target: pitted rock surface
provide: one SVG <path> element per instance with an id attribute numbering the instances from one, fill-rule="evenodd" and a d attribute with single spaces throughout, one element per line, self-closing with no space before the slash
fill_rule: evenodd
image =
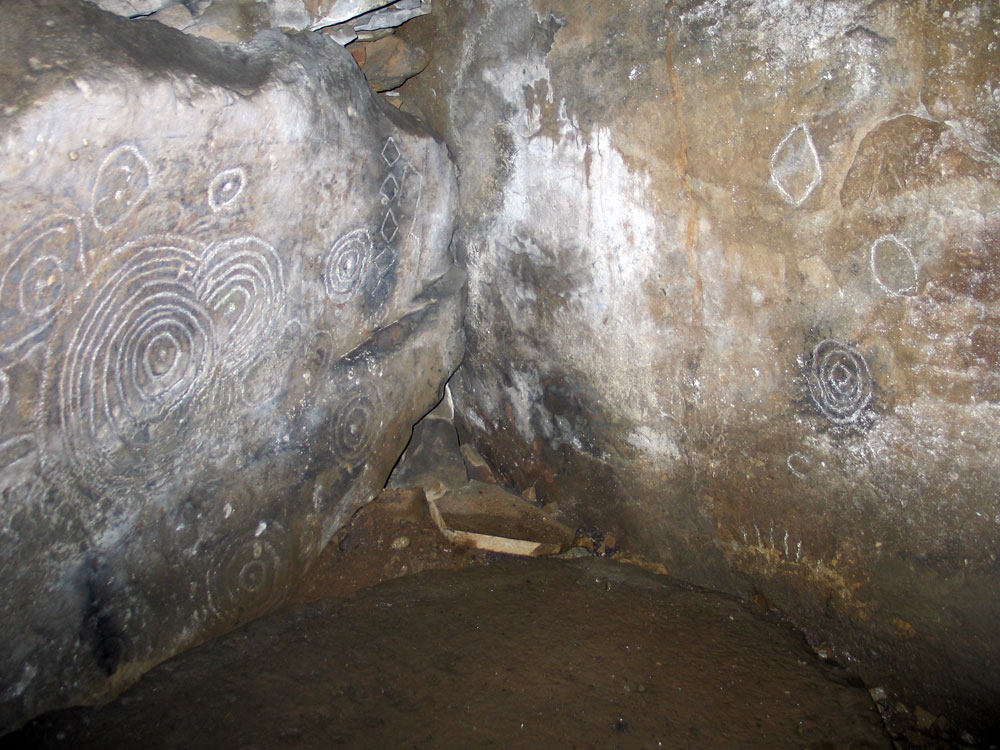
<path id="1" fill-rule="evenodd" d="M 48 708 L 106 697 L 176 651 L 272 609 L 353 511 L 380 491 L 416 420 L 439 399 L 444 382 L 461 358 L 461 276 L 449 256 L 455 180 L 445 148 L 412 120 L 377 101 L 347 51 L 323 38 L 266 32 L 241 47 L 219 47 L 153 23 L 124 20 L 80 2 L 3 3 L 0 134 L 3 216 L 0 220 L 0 572 L 0 731 Z"/>
<path id="2" fill-rule="evenodd" d="M 836 3 L 523 0 L 440 0 L 432 17 L 409 22 L 399 35 L 435 53 L 431 66 L 401 89 L 445 136 L 459 165 L 461 198 L 456 244 L 469 269 L 468 354 L 453 386 L 460 425 L 502 480 L 616 535 L 624 547 L 691 581 L 738 591 L 756 590 L 896 698 L 972 724 L 999 715 L 1000 601 L 1000 292 L 1000 20 L 995 3 L 868 4 L 851 0 Z"/>

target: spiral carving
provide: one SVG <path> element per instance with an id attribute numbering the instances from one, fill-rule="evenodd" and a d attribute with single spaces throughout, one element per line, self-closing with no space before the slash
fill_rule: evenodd
<path id="1" fill-rule="evenodd" d="M 856 422 L 871 401 L 873 392 L 873 381 L 867 364 L 862 355 L 845 345 L 831 339 L 820 342 L 813 350 L 807 373 L 807 379 L 811 398 L 818 410 L 833 424 L 844 425 Z"/>
<path id="2" fill-rule="evenodd" d="M 0 319 L 2 326 L 0 337 L 0 353 L 18 355 L 37 343 L 40 337 L 50 326 L 66 294 L 69 278 L 77 268 L 82 269 L 81 233 L 78 219 L 67 215 L 53 215 L 23 234 L 3 251 L 3 271 L 0 277 Z"/>
<path id="3" fill-rule="evenodd" d="M 323 277 L 326 293 L 333 302 L 344 302 L 351 298 L 362 284 L 373 253 L 373 246 L 370 234 L 367 229 L 357 229 L 341 237 L 333 246 L 327 256 Z"/>
<path id="4" fill-rule="evenodd" d="M 211 404 L 224 411 L 234 405 L 229 393 L 253 360 L 267 353 L 260 346 L 284 315 L 285 287 L 281 261 L 272 247 L 252 236 L 205 245 L 179 235 L 154 235 L 126 244 L 111 254 L 89 277 L 66 310 L 62 349 L 50 348 L 46 377 L 56 380 L 55 409 L 70 468 L 84 484 L 97 489 L 147 486 L 171 477 L 179 459 L 192 447 L 184 440 Z"/>
<path id="5" fill-rule="evenodd" d="M 228 360 L 235 365 L 246 365 L 256 354 L 263 336 L 270 335 L 275 327 L 284 302 L 284 283 L 281 262 L 273 248 L 256 238 L 247 237 L 214 244 L 204 261 L 206 270 L 197 288 L 197 295 L 211 312 L 221 346 Z"/>
<path id="6" fill-rule="evenodd" d="M 217 621 L 241 621 L 274 609 L 285 599 L 291 578 L 292 567 L 286 533 L 274 520 L 260 523 L 255 531 L 245 535 L 231 535 L 219 540 L 208 567 L 206 581 L 210 616 Z"/>
<path id="7" fill-rule="evenodd" d="M 379 397 L 373 386 L 363 383 L 348 391 L 334 411 L 332 446 L 336 456 L 349 464 L 357 463 L 372 449 L 379 434 L 381 426 L 379 415 Z"/>
<path id="8" fill-rule="evenodd" d="M 100 486 L 104 478 L 115 474 L 121 460 L 151 444 L 165 445 L 178 425 L 167 417 L 206 387 L 217 351 L 211 315 L 198 296 L 193 275 L 201 263 L 201 249 L 180 237 L 166 237 L 130 243 L 114 254 L 94 276 L 95 283 L 84 288 L 77 300 L 75 326 L 66 342 L 59 385 L 59 417 L 72 463 L 84 476 Z"/>

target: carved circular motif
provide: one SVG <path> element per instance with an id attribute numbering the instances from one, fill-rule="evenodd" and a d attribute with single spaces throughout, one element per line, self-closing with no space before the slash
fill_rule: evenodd
<path id="1" fill-rule="evenodd" d="M 835 340 L 829 339 L 823 341 L 814 348 L 807 375 L 809 391 L 815 405 L 829 421 L 841 425 L 855 422 L 871 401 L 873 382 L 867 363 L 859 353 Z"/>
<path id="2" fill-rule="evenodd" d="M 352 297 L 362 283 L 373 252 L 371 236 L 366 229 L 357 229 L 343 236 L 334 244 L 327 256 L 323 277 L 326 293 L 334 302 L 343 302 Z"/>
<path id="3" fill-rule="evenodd" d="M 214 213 L 235 204 L 245 186 L 246 176 L 242 168 L 237 167 L 222 171 L 215 176 L 209 184 L 208 193 L 209 206 Z"/>
<path id="4" fill-rule="evenodd" d="M 291 564 L 285 531 L 274 520 L 260 523 L 255 531 L 244 536 L 232 535 L 219 540 L 211 557 L 206 580 L 209 610 L 212 619 L 226 621 L 242 621 L 267 612 L 279 605 L 286 596 L 291 576 Z"/>
<path id="5" fill-rule="evenodd" d="M 258 355 L 262 338 L 272 336 L 284 304 L 284 281 L 281 261 L 272 247 L 257 238 L 246 237 L 214 244 L 204 259 L 204 271 L 195 291 L 211 313 L 226 360 L 236 365 L 246 365 Z"/>
<path id="6" fill-rule="evenodd" d="M 361 384 L 348 392 L 334 411 L 333 448 L 336 455 L 348 463 L 356 463 L 370 451 L 378 436 L 381 425 L 379 418 L 379 397 L 373 386 L 369 384 Z"/>
<path id="7" fill-rule="evenodd" d="M 50 326 L 67 293 L 68 282 L 76 271 L 82 268 L 80 223 L 76 218 L 65 215 L 53 215 L 35 225 L 0 253 L 4 267 L 0 275 L 0 310 L 4 318 L 4 325 L 0 335 L 0 351 L 17 355 L 36 343 Z"/>
<path id="8" fill-rule="evenodd" d="M 98 486 L 118 475 L 122 464 L 144 454 L 144 446 L 154 443 L 165 450 L 180 422 L 167 418 L 205 388 L 216 356 L 216 339 L 211 315 L 199 298 L 192 274 L 201 261 L 201 253 L 193 243 L 177 237 L 164 237 L 129 244 L 119 250 L 93 279 L 100 281 L 84 288 L 75 303 L 73 326 L 66 339 L 59 377 L 59 417 L 70 459 L 76 470 L 89 484 Z M 160 452 L 141 468 L 148 478 L 159 474 L 157 461 L 167 457 Z M 169 470 L 168 460 L 159 469 Z"/>
<path id="9" fill-rule="evenodd" d="M 99 169 L 94 185 L 92 197 L 92 213 L 95 225 L 102 231 L 107 231 L 125 219 L 149 193 L 153 183 L 154 177 L 152 166 L 139 149 L 129 144 L 122 144 L 109 153 Z"/>

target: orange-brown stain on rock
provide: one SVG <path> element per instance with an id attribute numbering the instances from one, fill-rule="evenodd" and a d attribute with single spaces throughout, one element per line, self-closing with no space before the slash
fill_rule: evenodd
<path id="1" fill-rule="evenodd" d="M 719 547 L 731 565 L 755 584 L 767 597 L 773 588 L 797 591 L 803 596 L 812 597 L 820 590 L 850 618 L 865 621 L 872 619 L 871 606 L 860 593 L 870 577 L 863 569 L 860 555 L 846 550 L 837 551 L 828 561 L 811 550 L 813 534 L 775 526 L 774 522 L 763 523 L 752 520 L 759 511 L 750 496 L 727 489 L 709 498 L 714 513 Z"/>
<path id="2" fill-rule="evenodd" d="M 982 361 L 989 369 L 1000 370 L 1000 329 L 994 326 L 981 324 L 974 327 L 969 337 L 970 343 L 969 349 L 974 358 Z"/>
<path id="3" fill-rule="evenodd" d="M 936 270 L 934 277 L 941 280 L 941 286 L 955 293 L 969 296 L 982 303 L 989 305 L 1000 303 L 1000 232 L 996 231 L 991 233 L 984 233 L 974 240 L 971 246 L 955 247 L 947 254 L 941 267 Z"/>
<path id="4" fill-rule="evenodd" d="M 878 207 L 893 206 L 892 201 L 905 195 L 940 189 L 958 181 L 973 179 L 977 181 L 989 180 L 995 169 L 974 155 L 969 146 L 944 123 L 910 115 L 901 115 L 881 123 L 863 138 L 840 191 L 840 201 L 844 208 L 868 213 Z M 896 223 L 890 220 L 888 228 L 895 232 Z M 885 216 L 876 221 L 885 224 Z"/>
<path id="5" fill-rule="evenodd" d="M 685 230 L 684 244 L 688 261 L 689 270 L 694 281 L 694 291 L 691 302 L 692 325 L 697 325 L 700 321 L 700 315 L 704 292 L 699 262 L 696 249 L 698 239 L 699 209 L 697 201 L 691 188 L 688 172 L 688 139 L 686 129 L 686 122 L 682 112 L 683 97 L 680 81 L 674 62 L 674 48 L 676 40 L 676 31 L 671 31 L 668 38 L 666 53 L 666 59 L 678 136 L 678 143 L 675 159 L 675 164 L 680 175 L 688 207 L 689 214 Z"/>

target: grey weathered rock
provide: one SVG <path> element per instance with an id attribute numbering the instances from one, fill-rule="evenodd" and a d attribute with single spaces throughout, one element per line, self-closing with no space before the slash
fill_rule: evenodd
<path id="1" fill-rule="evenodd" d="M 431 13 L 431 0 L 188 0 L 182 3 L 178 0 L 86 0 L 109 12 L 129 18 L 149 17 L 188 33 L 225 42 L 246 41 L 258 28 L 269 27 L 293 31 L 324 29 L 325 33 L 340 44 L 346 44 L 356 39 L 373 40 L 411 19 Z"/>
<path id="2" fill-rule="evenodd" d="M 87 0 L 105 11 L 128 17 L 134 17 L 151 14 L 172 6 L 181 4 L 179 0 Z"/>
<path id="3" fill-rule="evenodd" d="M 215 0 L 199 14 L 195 15 L 184 5 L 171 6 L 149 16 L 149 18 L 187 33 L 221 42 L 235 43 L 247 41 L 260 31 L 270 27 L 270 16 L 266 4 L 255 0 Z"/>
<path id="4" fill-rule="evenodd" d="M 381 9 L 367 13 L 352 20 L 351 25 L 358 32 L 376 32 L 383 29 L 397 28 L 411 19 L 431 13 L 431 0 L 398 0 Z"/>
<path id="5" fill-rule="evenodd" d="M 446 149 L 413 121 L 379 102 L 345 50 L 319 36 L 265 32 L 244 46 L 220 47 L 149 22 L 128 21 L 77 2 L 3 2 L 0 73 L 0 198 L 0 493 L 0 732 L 47 708 L 108 696 L 175 651 L 271 609 L 349 515 L 381 489 L 416 420 L 440 398 L 442 384 L 461 357 L 461 279 L 449 254 L 455 183 Z"/>
<path id="6" fill-rule="evenodd" d="M 359 31 L 367 32 L 395 28 L 413 18 L 430 13 L 432 0 L 267 0 L 273 26 L 295 30 L 309 29 L 314 30 L 345 26 L 331 33 L 346 33 L 355 39 Z"/>
<path id="7" fill-rule="evenodd" d="M 693 581 L 736 591 L 758 590 L 874 680 L 929 711 L 971 722 L 998 715 L 1000 489 L 1000 25 L 996 3 L 838 3 L 519 0 L 440 1 L 433 16 L 410 23 L 398 33 L 435 53 L 434 64 L 403 87 L 447 139 L 459 165 L 461 204 L 455 243 L 469 265 L 468 353 L 454 389 L 461 427 L 504 481 L 615 533 L 622 545 Z"/>
<path id="8" fill-rule="evenodd" d="M 454 424 L 454 413 L 450 393 L 446 387 L 445 398 L 414 426 L 411 439 L 387 483 L 386 488 L 404 488 L 421 487 L 426 489 L 439 486 L 449 489 L 461 487 L 469 481 Z"/>

